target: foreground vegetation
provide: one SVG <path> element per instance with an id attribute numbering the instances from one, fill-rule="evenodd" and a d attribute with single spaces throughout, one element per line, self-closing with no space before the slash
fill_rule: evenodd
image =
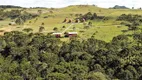
<path id="1" fill-rule="evenodd" d="M 82 40 L 82 41 L 75 38 L 69 42 L 63 42 L 58 39 L 54 38 L 51 38 L 50 34 L 46 35 L 39 33 L 34 34 L 32 33 L 28 34 L 26 33 L 15 31 L 11 31 L 13 32 L 8 32 L 3 35 L 5 36 L 0 37 L 0 71 L 1 69 L 0 74 L 1 80 L 109 80 L 113 79 L 128 80 L 141 80 L 142 78 L 142 33 L 138 34 L 128 35 L 120 35 L 116 37 L 114 37 L 112 41 L 108 43 L 105 42 L 100 40 L 94 39 L 93 37 L 88 39 L 89 40 Z"/>

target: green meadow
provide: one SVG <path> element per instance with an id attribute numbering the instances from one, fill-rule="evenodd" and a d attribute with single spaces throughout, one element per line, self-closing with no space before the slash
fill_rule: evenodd
<path id="1" fill-rule="evenodd" d="M 108 42 L 109 42 L 113 39 L 112 38 L 121 34 L 131 34 L 134 32 L 130 31 L 126 33 L 121 32 L 128 29 L 128 27 L 119 24 L 121 23 L 120 21 L 116 21 L 117 17 L 121 15 L 122 14 L 137 14 L 142 15 L 142 10 L 123 9 L 112 9 L 100 8 L 95 6 L 89 5 L 84 6 L 74 5 L 75 6 L 70 6 L 63 8 L 58 8 L 42 9 L 38 8 L 32 9 L 25 9 L 23 10 L 29 13 L 37 14 L 38 10 L 41 10 L 42 12 L 39 17 L 27 21 L 22 25 L 11 26 L 7 25 L 12 21 L 9 19 L 8 19 L 4 21 L 0 21 L 0 30 L 9 31 L 11 31 L 16 30 L 21 31 L 25 28 L 32 28 L 34 33 L 38 32 L 39 31 L 39 27 L 43 22 L 45 29 L 44 34 L 46 34 L 50 32 L 53 32 L 53 30 L 55 27 L 58 28 L 58 32 L 78 32 L 78 37 L 81 39 L 87 39 L 93 36 L 94 38 Z M 81 14 L 83 15 L 89 12 L 94 13 L 96 13 L 100 16 L 110 17 L 110 19 L 105 21 L 103 20 L 96 20 L 90 21 L 91 22 L 92 22 L 92 27 L 85 29 L 83 23 L 76 23 L 72 25 L 74 26 L 69 26 L 73 23 L 62 23 L 66 17 L 73 20 L 76 18 L 76 14 Z M 62 39 L 66 41 L 68 39 Z M 87 21 L 85 22 L 88 23 L 89 21 Z M 72 28 L 75 27 L 75 30 Z M 65 26 L 65 28 L 62 27 Z M 6 9 L 9 10 L 11 9 Z M 142 27 L 141 25 L 140 28 Z"/>

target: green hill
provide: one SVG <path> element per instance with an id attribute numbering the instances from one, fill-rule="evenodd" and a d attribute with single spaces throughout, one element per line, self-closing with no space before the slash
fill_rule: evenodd
<path id="1" fill-rule="evenodd" d="M 52 32 L 53 32 L 55 27 L 58 28 L 58 32 L 63 32 L 65 29 L 67 33 L 68 32 L 72 32 L 75 31 L 79 33 L 79 37 L 82 39 L 86 39 L 92 37 L 90 36 L 94 36 L 97 39 L 103 40 L 107 42 L 111 41 L 113 37 L 114 37 L 123 33 L 122 30 L 126 30 L 129 28 L 127 27 L 119 24 L 121 23 L 120 21 L 116 21 L 117 17 L 121 15 L 122 14 L 135 14 L 142 15 L 142 11 L 140 10 L 122 9 L 114 9 L 100 8 L 96 6 L 90 5 L 74 5 L 70 6 L 62 8 L 31 8 L 25 9 L 21 8 L 20 10 L 25 11 L 32 14 L 39 14 L 39 10 L 40 11 L 40 15 L 36 18 L 34 18 L 25 22 L 24 25 L 22 25 L 12 26 L 12 28 L 7 24 L 12 20 L 6 19 L 5 21 L 1 22 L 0 21 L 2 29 L 4 29 L 6 30 L 7 28 L 13 30 L 18 30 L 22 31 L 25 28 L 32 28 L 34 33 L 39 31 L 39 25 L 40 27 L 43 22 L 44 24 L 45 29 L 44 34 L 46 34 Z M 106 20 L 102 20 L 104 19 L 98 20 L 89 20 L 85 23 L 92 22 L 92 23 L 93 26 L 88 29 L 84 29 L 84 24 L 82 23 L 78 24 L 74 24 L 76 25 L 70 27 L 70 28 L 66 30 L 71 24 L 72 23 L 61 23 L 63 22 L 65 18 L 67 18 L 71 20 L 75 20 L 78 16 L 79 15 L 83 15 L 89 12 L 94 13 L 95 13 L 99 16 L 104 16 L 110 19 Z M 76 28 L 74 31 L 73 27 L 77 27 Z M 7 8 L 7 10 L 13 10 L 8 8 Z M 120 27 L 118 29 L 118 26 L 122 26 Z M 63 28 L 64 25 L 66 28 Z M 5 24 L 2 24 L 3 23 Z"/>

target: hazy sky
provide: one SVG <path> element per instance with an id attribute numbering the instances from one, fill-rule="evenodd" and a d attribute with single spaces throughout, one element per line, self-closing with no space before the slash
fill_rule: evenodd
<path id="1" fill-rule="evenodd" d="M 138 8 L 141 7 L 142 7 L 142 0 L 0 0 L 0 5 L 15 5 L 25 7 L 50 7 L 48 8 L 53 7 L 64 7 L 70 5 L 88 4 L 92 5 L 90 4 L 94 4 L 100 7 L 107 7 L 105 8 L 111 7 L 115 5 L 122 5 L 120 6 L 124 5 L 131 8 L 132 6 L 133 8 L 133 6 Z"/>

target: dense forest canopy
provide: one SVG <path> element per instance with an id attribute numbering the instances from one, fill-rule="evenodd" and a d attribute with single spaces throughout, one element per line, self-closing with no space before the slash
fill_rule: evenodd
<path id="1" fill-rule="evenodd" d="M 82 41 L 77 39 L 74 39 L 69 42 L 63 42 L 56 38 L 52 38 L 49 34 L 45 35 L 41 33 L 26 33 L 15 31 L 11 31 L 13 32 L 8 32 L 4 34 L 5 35 L 0 37 L 0 70 L 1 68 L 0 74 L 1 80 L 110 80 L 114 79 L 127 80 L 141 80 L 142 78 L 142 33 L 138 34 L 135 34 L 131 35 L 132 40 L 130 40 L 130 36 L 124 35 L 120 35 L 116 37 L 114 37 L 112 41 L 108 43 L 107 43 L 103 41 L 92 38 L 87 39 Z"/>

